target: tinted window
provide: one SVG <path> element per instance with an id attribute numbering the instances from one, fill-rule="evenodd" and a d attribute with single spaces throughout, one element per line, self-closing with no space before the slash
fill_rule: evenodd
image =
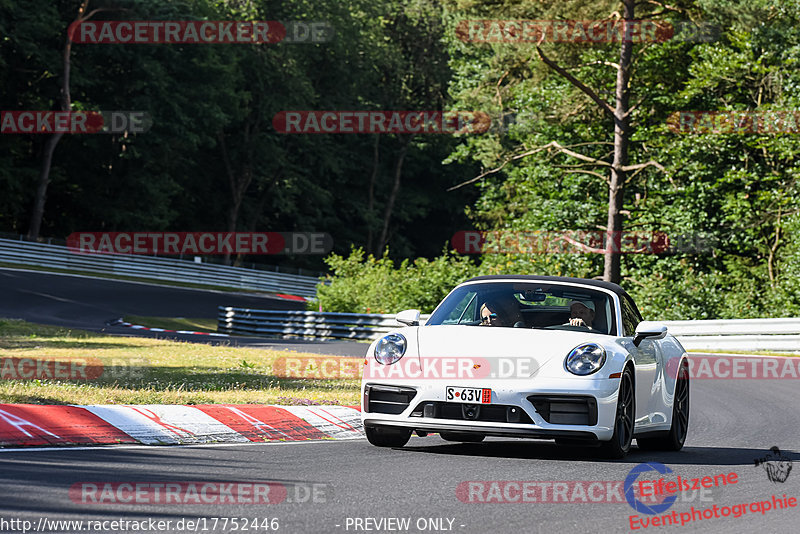
<path id="1" fill-rule="evenodd" d="M 491 326 L 525 328 L 543 328 L 561 330 L 584 330 L 607 334 L 615 331 L 615 326 L 612 299 L 607 293 L 594 289 L 561 284 L 533 282 L 498 282 L 467 285 L 454 290 L 433 313 L 425 325 L 452 325 Z M 570 318 L 582 316 L 592 323 L 587 326 L 569 325 Z M 481 318 L 488 315 L 494 316 L 487 321 Z M 580 308 L 577 304 L 583 305 L 582 315 Z"/>
<path id="2" fill-rule="evenodd" d="M 626 297 L 619 297 L 622 305 L 622 317 L 625 335 L 629 337 L 633 336 L 638 325 L 642 320 L 638 310 L 630 299 Z"/>

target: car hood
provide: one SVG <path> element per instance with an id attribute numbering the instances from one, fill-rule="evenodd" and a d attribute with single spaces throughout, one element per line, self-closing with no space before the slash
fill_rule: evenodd
<path id="1" fill-rule="evenodd" d="M 490 365 L 496 366 L 500 360 L 524 360 L 532 375 L 563 376 L 563 360 L 571 350 L 582 343 L 594 342 L 607 347 L 615 338 L 600 334 L 557 330 L 449 325 L 416 327 L 418 356 L 421 360 L 437 358 L 457 358 L 488 359 Z"/>

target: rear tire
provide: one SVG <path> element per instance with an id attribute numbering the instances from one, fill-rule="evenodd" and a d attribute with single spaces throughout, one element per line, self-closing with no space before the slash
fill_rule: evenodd
<path id="1" fill-rule="evenodd" d="M 672 423 L 669 431 L 662 436 L 646 438 L 637 438 L 637 445 L 641 450 L 675 451 L 682 450 L 688 431 L 689 407 L 689 375 L 688 364 L 684 362 L 678 374 L 676 382 L 673 409 Z"/>
<path id="2" fill-rule="evenodd" d="M 481 442 L 485 439 L 484 435 L 468 433 L 446 432 L 441 432 L 440 435 L 441 438 L 447 441 L 457 442 L 476 443 Z"/>
<path id="3" fill-rule="evenodd" d="M 609 441 L 600 441 L 601 455 L 607 458 L 618 459 L 625 457 L 629 451 L 632 443 L 635 418 L 635 394 L 633 376 L 630 367 L 626 367 L 620 380 L 614 430 L 612 437 Z"/>
<path id="4" fill-rule="evenodd" d="M 372 445 L 380 447 L 403 447 L 409 440 L 411 436 L 412 430 L 408 429 L 383 427 L 365 427 L 366 436 L 368 440 Z"/>

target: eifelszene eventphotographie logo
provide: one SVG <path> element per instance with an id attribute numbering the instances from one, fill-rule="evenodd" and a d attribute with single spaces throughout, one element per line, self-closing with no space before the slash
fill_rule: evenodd
<path id="1" fill-rule="evenodd" d="M 761 458 L 754 459 L 755 466 L 760 466 L 765 470 L 770 481 L 776 483 L 783 483 L 787 480 L 792 468 L 792 460 L 787 456 L 783 454 L 777 446 L 773 446 L 767 454 Z"/>

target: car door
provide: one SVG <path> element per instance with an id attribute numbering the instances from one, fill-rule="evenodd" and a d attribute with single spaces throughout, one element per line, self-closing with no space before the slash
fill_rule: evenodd
<path id="1" fill-rule="evenodd" d="M 635 380 L 636 402 L 635 420 L 637 427 L 648 426 L 654 422 L 654 411 L 658 410 L 658 406 L 654 406 L 653 400 L 656 395 L 659 399 L 661 395 L 661 352 L 658 341 L 647 339 L 643 340 L 638 347 L 633 345 L 633 338 L 637 326 L 642 320 L 638 310 L 629 297 L 623 295 L 620 300 L 625 337 L 630 339 L 627 347 L 634 357 L 635 363 Z"/>

